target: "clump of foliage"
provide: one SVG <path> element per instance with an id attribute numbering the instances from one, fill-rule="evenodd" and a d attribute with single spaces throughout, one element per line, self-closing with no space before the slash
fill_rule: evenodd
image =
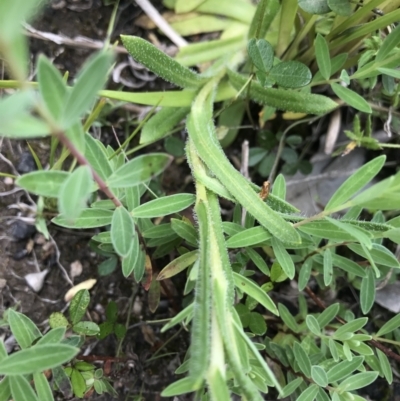
<path id="1" fill-rule="evenodd" d="M 18 22 L 33 13 L 33 8 L 22 6 L 23 0 L 14 0 L 11 6 L 0 3 L 0 48 L 16 81 L 3 81 L 1 85 L 21 88 L 0 101 L 0 134 L 13 139 L 48 137 L 51 143 L 50 168 L 20 176 L 16 184 L 38 196 L 38 206 L 56 198 L 59 214 L 51 222 L 72 229 L 110 227 L 92 238 L 93 248 L 109 257 L 109 265 L 120 259 L 123 275 L 133 278 L 147 289 L 157 287 L 156 282 L 187 270 L 186 292 L 193 300 L 163 328 L 163 332 L 176 324 L 190 325 L 191 347 L 177 373 L 187 375 L 164 389 L 164 397 L 194 392 L 199 400 L 229 400 L 232 392 L 250 400 L 261 400 L 273 387 L 279 396 L 301 401 L 323 400 L 344 401 L 366 400 L 357 392 L 383 376 L 390 384 L 393 380 L 389 357 L 400 361 L 399 355 L 382 343 L 399 347 L 399 314 L 383 324 L 370 317 L 378 281 L 400 266 L 391 249 L 390 242 L 399 243 L 400 218 L 385 221 L 384 211 L 399 212 L 400 173 L 364 189 L 382 169 L 386 156 L 377 156 L 354 173 L 337 190 L 320 214 L 306 217 L 286 201 L 286 184 L 282 174 L 274 180 L 271 193 L 244 178 L 231 164 L 221 147 L 233 141 L 238 130 L 225 130 L 225 138 L 218 138 L 214 120 L 240 122 L 249 100 L 261 104 L 268 115 L 278 110 L 304 115 L 325 115 L 344 103 L 368 115 L 372 110 L 372 104 L 354 90 L 359 86 L 374 92 L 380 79 L 386 83 L 381 90 L 392 93 L 390 103 L 398 103 L 399 27 L 390 31 L 377 49 L 365 48 L 365 37 L 372 38 L 399 19 L 398 1 L 374 0 L 360 6 L 347 1 L 261 0 L 256 7 L 242 0 L 240 13 L 229 3 L 211 0 L 187 2 L 191 12 L 227 14 L 237 25 L 227 26 L 220 40 L 186 46 L 172 59 L 141 38 L 126 36 L 120 38 L 130 54 L 153 72 L 184 90 L 158 93 L 122 93 L 102 89 L 113 60 L 112 51 L 105 49 L 87 61 L 71 89 L 46 56 L 38 59 L 38 87 L 26 81 L 26 47 Z M 166 153 L 145 153 L 126 162 L 125 157 L 138 149 L 128 150 L 129 140 L 115 151 L 87 133 L 101 106 L 94 107 L 83 123 L 82 119 L 94 104 L 96 95 L 163 107 L 144 123 L 140 139 L 140 148 L 166 137 L 185 117 L 188 136 L 185 152 L 196 184 L 196 194 L 182 193 L 142 202 L 150 181 L 163 172 L 173 159 Z M 60 343 L 66 327 L 98 334 L 99 328 L 89 327 L 73 314 L 56 330 L 59 340 L 44 352 L 43 345 L 33 344 L 40 333 L 21 343 L 23 350 L 8 356 L 3 347 L 0 374 L 6 375 L 0 385 L 4 399 L 21 400 L 34 393 L 28 382 L 32 373 L 49 393 L 42 371 L 65 364 L 77 354 L 80 341 L 73 346 Z M 325 307 L 309 286 L 311 278 L 322 289 L 335 288 L 339 279 L 344 279 L 360 292 L 360 310 L 355 314 L 337 303 Z M 299 290 L 299 311 L 293 315 L 283 303 L 276 305 L 267 292 L 284 280 L 296 280 Z M 76 394 L 82 396 L 97 381 L 96 371 L 88 377 L 83 364 L 65 367 Z M 153 278 L 151 261 L 176 249 L 180 255 Z M 231 221 L 222 221 L 218 197 L 227 199 L 235 205 Z M 368 144 L 356 119 L 353 133 L 347 135 L 359 145 Z M 197 226 L 179 216 L 179 212 L 194 204 Z M 312 92 L 313 87 L 328 85 L 340 101 Z M 200 74 L 186 66 L 215 61 Z M 319 312 L 309 311 L 304 292 L 316 302 Z M 75 162 L 69 171 L 62 170 L 63 160 L 70 155 Z M 265 314 L 276 321 L 273 338 L 266 324 Z M 46 235 L 46 223 L 39 212 L 36 226 Z M 156 225 L 152 219 L 174 215 L 166 224 Z M 33 352 L 44 364 L 25 364 Z M 12 318 L 28 319 L 10 310 L 8 319 L 13 334 Z M 371 221 L 359 219 L 363 210 L 374 212 Z M 31 368 L 23 372 L 16 368 L 15 359 Z M 62 145 L 61 159 L 55 161 L 54 150 Z M 167 1 L 179 11 L 183 1 Z M 99 190 L 108 198 L 92 201 Z M 116 319 L 109 321 L 117 335 Z M 224 101 L 223 110 L 214 104 Z M 272 257 L 275 261 L 270 267 L 267 262 Z M 37 387 L 37 397 L 44 400 Z"/>

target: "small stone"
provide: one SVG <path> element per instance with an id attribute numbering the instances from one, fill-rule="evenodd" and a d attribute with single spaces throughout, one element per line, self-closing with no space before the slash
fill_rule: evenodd
<path id="1" fill-rule="evenodd" d="M 50 270 L 46 269 L 40 272 L 27 274 L 25 277 L 27 284 L 31 287 L 33 291 L 38 292 L 42 289 L 44 282 L 45 278 L 49 271 Z"/>
<path id="2" fill-rule="evenodd" d="M 36 227 L 32 225 L 25 222 L 21 220 L 16 220 L 13 224 L 11 228 L 11 235 L 17 240 L 22 240 L 30 238 L 36 231 Z"/>
<path id="3" fill-rule="evenodd" d="M 83 270 L 83 268 L 81 262 L 78 260 L 77 260 L 70 264 L 70 275 L 72 280 L 76 277 L 80 276 Z"/>
<path id="4" fill-rule="evenodd" d="M 14 182 L 13 178 L 9 177 L 5 177 L 4 180 L 4 184 L 10 186 L 14 184 Z"/>
<path id="5" fill-rule="evenodd" d="M 0 289 L 4 288 L 7 284 L 7 280 L 2 278 L 0 278 Z"/>
<path id="6" fill-rule="evenodd" d="M 17 170 L 20 174 L 24 174 L 37 170 L 37 167 L 34 159 L 31 153 L 27 151 L 28 152 L 23 152 L 21 155 L 20 160 L 16 168 Z"/>

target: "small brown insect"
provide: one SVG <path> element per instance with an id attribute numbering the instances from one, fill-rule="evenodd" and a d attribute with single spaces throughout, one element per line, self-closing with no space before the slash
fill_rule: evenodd
<path id="1" fill-rule="evenodd" d="M 270 190 L 270 183 L 269 181 L 265 181 L 263 184 L 259 195 L 262 200 L 268 199 L 266 198 L 268 197 Z"/>

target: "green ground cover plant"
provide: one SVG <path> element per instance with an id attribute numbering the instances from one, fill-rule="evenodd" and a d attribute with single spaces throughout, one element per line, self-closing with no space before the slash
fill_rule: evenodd
<path id="1" fill-rule="evenodd" d="M 241 0 L 239 10 L 220 1 L 166 1 L 177 13 L 196 10 L 212 19 L 221 14 L 227 16 L 221 39 L 188 45 L 173 59 L 140 37 L 120 36 L 123 44 L 136 61 L 183 90 L 151 93 L 129 93 L 103 89 L 114 59 L 109 44 L 85 63 L 72 87 L 46 57 L 40 56 L 37 62 L 37 83 L 27 82 L 27 47 L 19 22 L 34 15 L 41 1 L 15 0 L 11 3 L 0 0 L 0 49 L 13 80 L 0 81 L 0 87 L 18 89 L 0 100 L 0 135 L 17 140 L 39 138 L 50 142 L 49 168 L 19 176 L 15 183 L 37 197 L 37 229 L 48 236 L 44 209 L 57 208 L 52 223 L 73 229 L 105 227 L 92 238 L 93 249 L 108 257 L 107 268 L 120 262 L 124 277 L 132 277 L 146 289 L 157 288 L 157 281 L 179 274 L 188 275 L 184 292 L 192 301 L 163 327 L 163 331 L 181 323 L 190 328 L 191 344 L 184 362 L 175 373 L 185 376 L 164 389 L 163 397 L 192 393 L 201 400 L 229 400 L 233 392 L 246 400 L 260 400 L 268 392 L 300 401 L 324 400 L 341 401 L 366 400 L 357 392 L 382 377 L 393 383 L 391 363 L 399 362 L 400 321 L 399 314 L 384 323 L 371 317 L 377 284 L 388 275 L 395 281 L 400 265 L 392 250 L 400 240 L 400 174 L 395 174 L 365 188 L 379 174 L 385 162 L 385 155 L 376 156 L 350 176 L 337 190 L 320 213 L 307 217 L 286 201 L 286 184 L 283 175 L 277 175 L 270 192 L 246 179 L 232 166 L 223 149 L 237 136 L 237 130 L 228 128 L 220 138 L 215 123 L 242 117 L 253 101 L 263 106 L 264 114 L 280 111 L 295 113 L 306 121 L 317 119 L 346 104 L 364 115 L 373 113 L 373 96 L 384 97 L 393 108 L 398 104 L 400 52 L 398 48 L 400 29 L 392 25 L 400 19 L 399 1 L 372 0 L 359 5 L 349 1 L 261 0 L 257 5 Z M 69 318 L 57 314 L 50 318 L 52 330 L 43 335 L 27 317 L 10 308 L 4 318 L 22 349 L 8 356 L 0 341 L 0 400 L 53 400 L 52 391 L 42 372 L 55 368 L 69 380 L 77 396 L 82 396 L 93 388 L 98 392 L 113 391 L 100 371 L 75 359 L 85 335 L 125 335 L 110 307 L 108 321 L 101 327 L 81 321 L 89 302 L 87 290 L 77 294 L 71 304 Z M 130 138 L 118 149 L 106 147 L 88 133 L 102 106 L 96 96 L 162 107 L 142 123 L 139 146 L 130 150 Z M 174 158 L 168 153 L 144 152 L 128 160 L 130 155 L 167 136 L 185 118 L 188 137 L 184 151 L 195 181 L 196 193 L 181 193 L 142 202 L 151 182 L 167 168 Z M 326 307 L 308 285 L 311 277 L 321 289 L 334 288 L 341 277 L 360 293 L 360 311 L 353 313 L 338 302 Z M 296 280 L 299 291 L 299 310 L 295 315 L 282 303 L 276 305 L 268 293 L 285 280 Z M 364 133 L 356 116 L 349 141 L 378 150 L 385 146 L 372 138 L 368 124 Z M 165 255 L 176 248 L 180 256 L 167 265 L 156 278 L 152 276 L 151 260 Z M 218 198 L 224 198 L 235 204 L 232 219 L 223 221 Z M 280 330 L 271 339 L 264 316 L 274 317 Z M 196 226 L 178 214 L 194 204 Z M 320 312 L 309 311 L 305 294 L 315 302 Z M 153 219 L 173 215 L 166 224 L 156 225 Z M 322 94 L 312 92 L 317 87 L 329 87 Z M 368 221 L 359 217 L 364 210 L 372 217 Z M 187 68 L 201 63 L 201 73 Z M 77 334 L 64 340 L 67 328 Z M 66 169 L 64 162 L 68 157 L 73 163 Z M 356 92 L 359 88 L 366 90 L 366 97 Z M 23 361 L 26 370 L 15 368 Z M 388 210 L 394 217 L 385 221 Z M 98 200 L 98 191 L 107 198 Z"/>

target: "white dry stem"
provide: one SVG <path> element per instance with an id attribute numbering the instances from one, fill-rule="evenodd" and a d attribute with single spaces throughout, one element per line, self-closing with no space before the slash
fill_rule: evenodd
<path id="1" fill-rule="evenodd" d="M 341 112 L 340 108 L 337 108 L 332 114 L 330 120 L 325 143 L 325 154 L 329 155 L 332 154 L 334 148 L 340 131 L 341 123 Z"/>
<path id="2" fill-rule="evenodd" d="M 170 25 L 161 15 L 151 3 L 147 0 L 136 0 L 136 2 L 148 16 L 157 26 L 174 44 L 180 48 L 185 46 L 188 44 L 187 41 L 182 38 Z"/>

